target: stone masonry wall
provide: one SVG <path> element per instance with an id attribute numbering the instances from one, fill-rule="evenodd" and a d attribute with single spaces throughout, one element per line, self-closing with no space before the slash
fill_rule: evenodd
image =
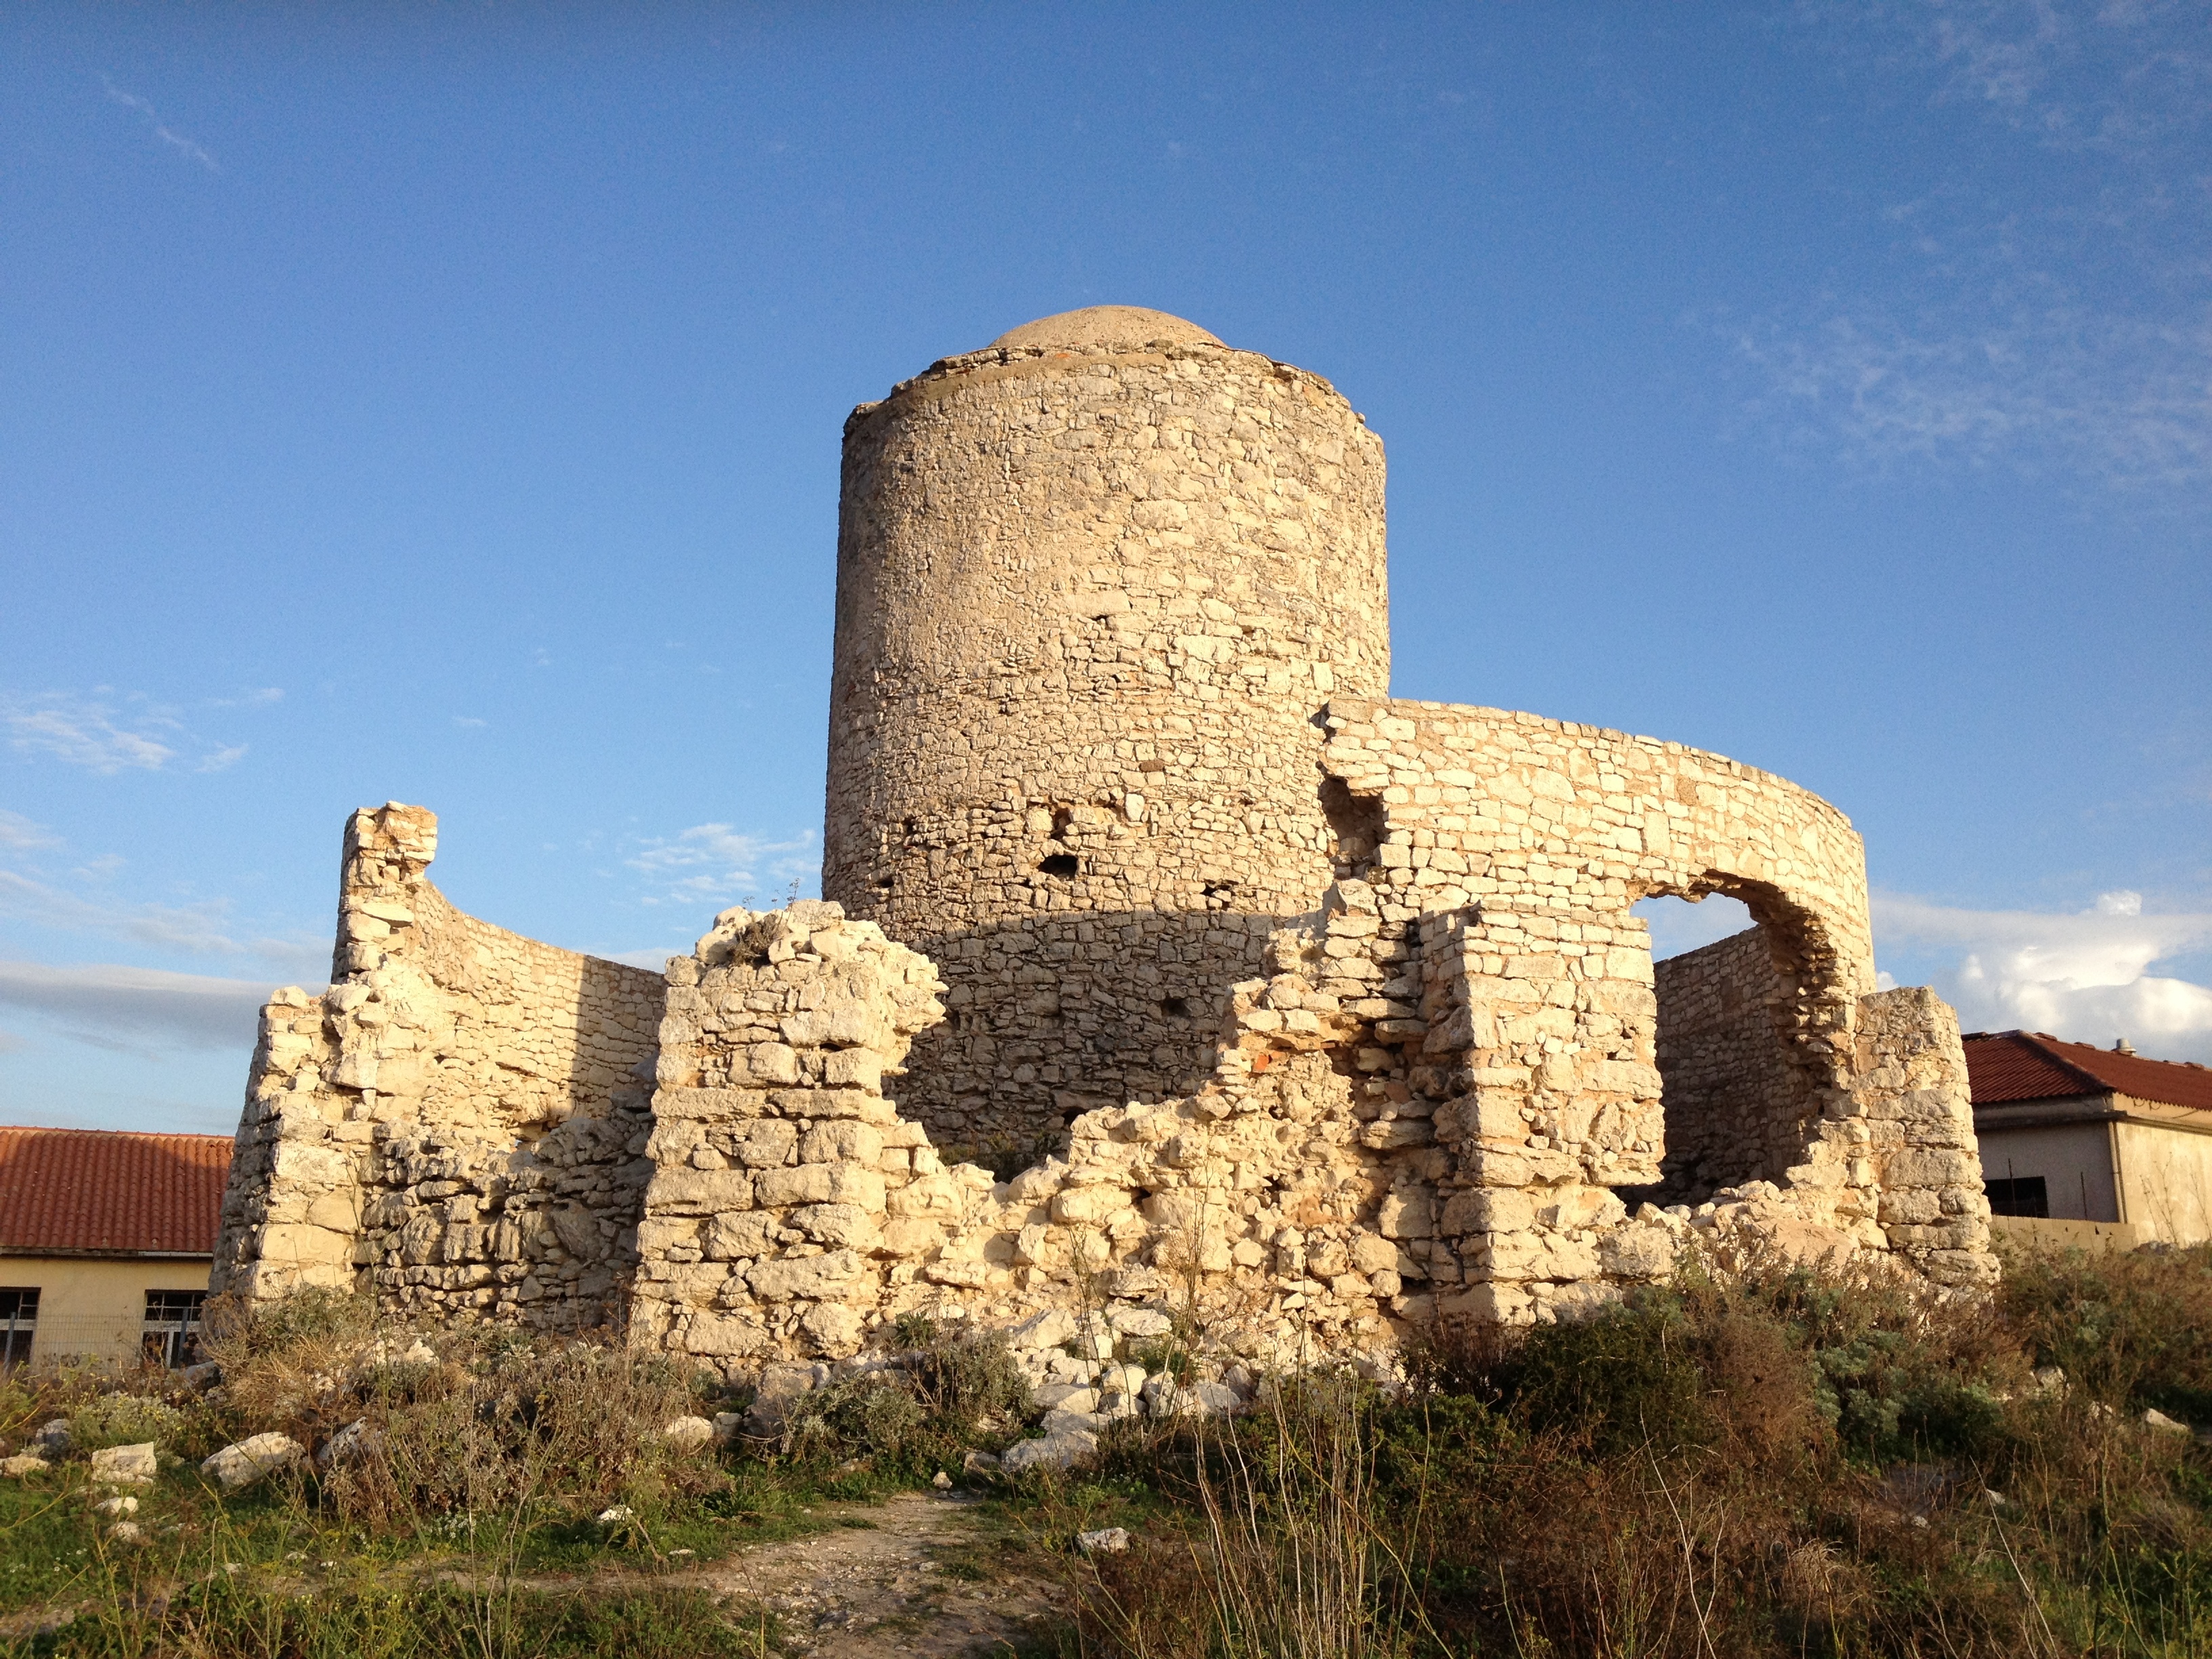
<path id="1" fill-rule="evenodd" d="M 212 1286 L 255 1298 L 302 1284 L 370 1285 L 387 1305 L 419 1311 L 489 1311 L 556 1329 L 605 1323 L 629 1293 L 635 1227 L 645 1179 L 649 1079 L 665 984 L 659 975 L 544 946 L 457 912 L 425 878 L 437 841 L 434 814 L 395 804 L 356 813 L 347 829 L 332 986 L 321 998 L 287 988 L 265 1006 L 217 1247 Z"/>
<path id="2" fill-rule="evenodd" d="M 1318 790 L 1319 711 L 1334 694 L 1385 690 L 1389 669 L 1381 444 L 1327 381 L 1151 313 L 1134 333 L 1082 326 L 1083 313 L 933 367 L 847 423 L 823 893 L 933 960 L 947 982 L 945 1021 L 921 1036 L 902 1105 L 951 1146 L 1030 1149 L 1049 1145 L 1082 1109 L 1188 1093 L 1204 1083 L 1231 985 L 1259 972 L 1269 933 L 1316 902 L 1343 849 Z"/>
<path id="3" fill-rule="evenodd" d="M 1764 931 L 1753 928 L 1655 964 L 1658 1011 L 1657 1063 L 1664 1082 L 1666 1154 L 1661 1204 L 1701 1202 L 1722 1188 L 1754 1179 L 1778 1180 L 1803 1146 L 1820 1105 L 1806 1070 L 1789 1062 L 1787 1035 L 1777 1022 L 1786 1016 L 1784 983 L 1775 969 Z"/>
<path id="4" fill-rule="evenodd" d="M 1780 778 L 1682 745 L 1501 710 L 1389 699 L 1381 444 L 1328 382 L 1158 314 L 1109 307 L 1027 325 L 982 352 L 944 360 L 847 422 L 822 902 L 730 913 L 664 976 L 551 949 L 461 915 L 428 883 L 435 819 L 393 803 L 349 825 L 333 985 L 320 998 L 288 988 L 264 1009 L 212 1283 L 250 1298 L 307 1283 L 363 1286 L 394 1311 L 574 1328 L 605 1324 L 733 1373 L 855 1355 L 908 1309 L 1085 1332 L 1027 1347 L 1055 1386 L 1109 1401 L 1133 1389 L 1107 1340 L 1194 1319 L 1218 1345 L 1264 1361 L 1380 1358 L 1427 1321 L 1558 1318 L 1668 1273 L 1685 1247 L 1886 1255 L 1948 1285 L 1993 1276 L 1956 1019 L 1927 991 L 1875 992 L 1863 846 L 1840 811 Z M 1638 899 L 1719 892 L 1743 899 L 1759 928 L 1654 971 Z M 1003 1178 L 946 1155 L 988 1150 Z"/>
<path id="5" fill-rule="evenodd" d="M 725 912 L 693 957 L 672 962 L 648 1153 L 653 1167 L 639 1235 L 639 1268 L 629 1328 L 632 1340 L 731 1366 L 796 1354 L 851 1354 L 879 1303 L 888 1261 L 928 1254 L 989 1175 L 971 1167 L 947 1174 L 918 1125 L 902 1121 L 881 1089 L 885 1073 L 896 1074 L 914 1033 L 941 1017 L 940 984 L 928 960 L 886 939 L 872 924 L 847 922 L 836 905 L 806 902 L 775 913 Z"/>
<path id="6" fill-rule="evenodd" d="M 944 1159 L 892 1097 L 914 1037 L 943 1016 L 933 965 L 828 902 L 728 914 L 665 977 L 615 975 L 627 994 L 592 1010 L 580 964 L 567 970 L 571 1001 L 545 993 L 553 961 L 450 910 L 422 878 L 432 848 L 429 815 L 390 807 L 349 827 L 341 983 L 322 1000 L 288 992 L 271 1002 L 227 1212 L 216 1287 L 267 1297 L 298 1283 L 367 1284 L 387 1309 L 438 1319 L 487 1316 L 568 1329 L 627 1314 L 629 1339 L 740 1375 L 780 1361 L 842 1358 L 881 1343 L 884 1323 L 911 1308 L 997 1322 L 1064 1316 L 1123 1334 L 1194 1320 L 1217 1347 L 1267 1364 L 1386 1356 L 1431 1319 L 1522 1320 L 1566 1316 L 1668 1270 L 1690 1240 L 1893 1253 L 1952 1283 L 1987 1278 L 1989 1261 L 1956 1023 L 1927 992 L 1868 997 L 1854 1027 L 1851 1080 L 1778 1182 L 1741 1183 L 1695 1206 L 1628 1206 L 1615 1189 L 1650 1182 L 1662 1150 L 1649 942 L 1635 917 L 1487 903 L 1407 916 L 1372 884 L 1346 879 L 1267 945 L 1267 975 L 1234 987 L 1207 1082 L 1190 1095 L 1093 1109 L 1073 1119 L 1065 1150 L 1005 1181 Z M 559 1077 L 514 1066 L 517 995 L 605 1034 Z M 1048 1381 L 1096 1394 L 1117 1375 L 1107 1360 L 1061 1358 Z M 649 1103 L 620 1080 L 649 1071 L 658 1084 Z M 650 1040 L 623 1021 L 658 1012 Z"/>
<path id="7" fill-rule="evenodd" d="M 1375 877 L 1387 917 L 1505 904 L 1518 913 L 1590 914 L 1619 927 L 1635 901 L 1657 893 L 1691 897 L 1720 890 L 1743 899 L 1765 933 L 1779 988 L 1776 1017 L 1788 1062 L 1814 1096 L 1846 1087 L 1853 1066 L 1852 1028 L 1858 999 L 1874 988 L 1863 846 L 1845 817 L 1826 802 L 1782 779 L 1682 745 L 1505 711 L 1420 702 L 1338 698 L 1330 706 L 1325 766 L 1357 801 L 1369 804 L 1382 820 Z"/>

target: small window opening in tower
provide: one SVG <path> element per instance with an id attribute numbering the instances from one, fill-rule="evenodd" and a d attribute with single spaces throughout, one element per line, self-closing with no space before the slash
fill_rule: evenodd
<path id="1" fill-rule="evenodd" d="M 1160 1004 L 1162 1012 L 1172 1018 L 1188 1018 L 1192 1011 L 1188 1000 L 1180 996 L 1171 996 L 1163 1000 Z"/>
<path id="2" fill-rule="evenodd" d="M 1072 877 L 1079 873 L 1080 861 L 1073 854 L 1056 854 L 1047 856 L 1039 862 L 1038 870 L 1044 874 L 1059 877 Z"/>
<path id="3" fill-rule="evenodd" d="M 1378 795 L 1355 795 L 1341 778 L 1324 777 L 1320 788 L 1321 805 L 1331 834 L 1333 873 L 1340 878 L 1358 878 L 1372 867 L 1385 829 L 1384 804 Z"/>

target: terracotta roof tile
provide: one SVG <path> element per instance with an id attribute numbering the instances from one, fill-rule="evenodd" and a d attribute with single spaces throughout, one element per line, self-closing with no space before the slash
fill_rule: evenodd
<path id="1" fill-rule="evenodd" d="M 2014 1101 L 2118 1092 L 2144 1100 L 2200 1109 L 2212 1109 L 2212 1070 L 2197 1066 L 2154 1060 L 2063 1041 L 2040 1032 L 1970 1033 L 1963 1039 L 1974 1105 L 1980 1106 Z"/>
<path id="2" fill-rule="evenodd" d="M 218 1231 L 222 1200 L 233 1149 L 229 1137 L 0 1127 L 0 1248 L 13 1251 L 81 1250 L 211 1255 Z"/>

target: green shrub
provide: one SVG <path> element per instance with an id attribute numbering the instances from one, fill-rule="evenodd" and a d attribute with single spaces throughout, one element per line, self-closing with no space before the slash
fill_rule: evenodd
<path id="1" fill-rule="evenodd" d="M 79 1404 L 68 1417 L 72 1445 L 82 1450 L 154 1442 L 173 1447 L 182 1436 L 187 1423 L 184 1413 L 156 1398 L 121 1392 L 97 1395 Z"/>
<path id="2" fill-rule="evenodd" d="M 2059 1366 L 2094 1398 L 2116 1407 L 2157 1407 L 2185 1420 L 2212 1424 L 2212 1245 L 2179 1249 L 2152 1246 L 2126 1253 L 2007 1249 L 1998 1298 L 2006 1320 L 2033 1349 L 2037 1364 Z"/>

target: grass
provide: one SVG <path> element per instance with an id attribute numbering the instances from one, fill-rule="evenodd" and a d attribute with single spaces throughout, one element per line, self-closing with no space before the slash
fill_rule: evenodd
<path id="1" fill-rule="evenodd" d="M 1297 1378 L 1237 1423 L 1158 1433 L 1115 1449 L 1109 1467 L 1172 1502 L 1136 1549 L 1078 1570 L 1079 1620 L 1066 1650 L 1090 1656 L 1527 1655 L 1660 1656 L 2212 1655 L 2212 1457 L 2191 1437 L 2142 1425 L 2145 1407 L 2203 1400 L 2212 1380 L 2212 1251 L 2155 1251 L 2014 1261 L 1996 1302 L 1942 1297 L 1900 1279 L 1757 1268 L 1724 1283 L 1692 1270 L 1584 1322 L 1520 1332 L 1448 1332 L 1416 1357 L 1410 1388 L 1382 1391 L 1345 1376 Z M 2066 1387 L 2045 1388 L 2034 1369 L 2072 1361 Z"/>
<path id="2" fill-rule="evenodd" d="M 2144 1409 L 2212 1421 L 2212 1251 L 2146 1249 L 2129 1255 L 2013 1257 L 1995 1300 L 1945 1297 L 1900 1279 L 1756 1267 L 1723 1280 L 1694 1268 L 1577 1325 L 1437 1333 L 1391 1389 L 1323 1371 L 1273 1380 L 1254 1410 L 1230 1422 L 1117 1425 L 1093 1471 L 996 1483 L 968 1539 L 933 1550 L 943 1577 L 977 1584 L 1020 1569 L 1058 1575 L 1073 1612 L 1048 1650 L 1068 1659 L 1425 1659 L 1427 1655 L 1752 1659 L 1854 1656 L 2212 1656 L 2212 1454 L 2191 1437 L 2144 1426 Z M 685 1588 L 680 1571 L 744 1545 L 869 1522 L 839 1509 L 913 1487 L 1022 1431 L 1027 1389 L 1002 1346 L 909 1320 L 903 1370 L 849 1377 L 810 1398 L 774 1443 L 683 1459 L 659 1436 L 667 1418 L 744 1402 L 648 1355 L 508 1332 L 380 1333 L 356 1304 L 301 1298 L 218 1334 L 226 1382 L 213 1396 L 79 1373 L 0 1382 L 0 1444 L 58 1415 L 111 1444 L 153 1423 L 179 1457 L 141 1497 L 142 1547 L 117 1547 L 89 1510 L 82 1460 L 0 1489 L 0 1607 L 21 1651 L 76 1655 L 768 1654 L 782 1641 L 765 1613 Z M 198 1476 L 197 1459 L 243 1433 L 278 1426 L 312 1445 L 357 1419 L 379 1431 L 356 1464 L 221 1496 Z M 1128 1553 L 1080 1557 L 1075 1534 L 1118 1525 L 1133 1534 Z M 1179 1355 L 1203 1352 L 1202 1333 L 1176 1331 Z M 594 1518 L 617 1503 L 634 1514 L 612 1528 Z"/>

